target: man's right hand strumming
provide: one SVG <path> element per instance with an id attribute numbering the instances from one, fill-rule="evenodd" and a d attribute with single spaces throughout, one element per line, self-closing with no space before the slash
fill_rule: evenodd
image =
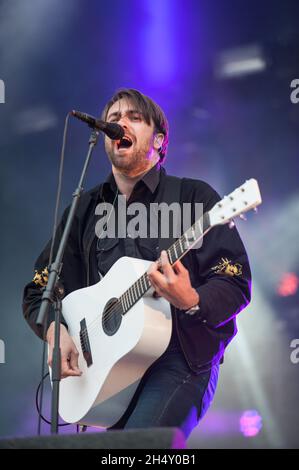
<path id="1" fill-rule="evenodd" d="M 78 360 L 79 354 L 77 349 L 65 326 L 61 324 L 60 327 L 60 338 L 61 360 L 61 378 L 65 378 L 71 376 L 81 376 L 82 372 L 78 366 Z M 46 339 L 49 345 L 48 360 L 48 364 L 51 368 L 52 366 L 53 351 L 54 345 L 55 328 L 55 324 L 53 321 L 49 327 L 47 332 Z"/>

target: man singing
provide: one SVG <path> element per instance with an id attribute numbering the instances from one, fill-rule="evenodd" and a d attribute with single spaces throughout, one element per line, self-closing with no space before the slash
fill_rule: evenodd
<path id="1" fill-rule="evenodd" d="M 129 232 L 122 238 L 104 238 L 96 235 L 96 224 L 95 207 L 102 202 L 109 203 L 114 206 L 118 195 L 125 196 L 127 208 L 133 203 L 140 202 L 149 210 L 151 204 L 178 199 L 178 203 L 202 203 L 204 212 L 209 211 L 220 199 L 217 193 L 205 182 L 194 179 L 169 177 L 163 167 L 168 145 L 168 122 L 162 109 L 148 97 L 133 89 L 122 89 L 113 96 L 103 110 L 102 119 L 120 124 L 125 132 L 125 139 L 114 141 L 105 136 L 105 149 L 111 164 L 111 173 L 106 181 L 83 195 L 74 221 L 64 256 L 60 281 L 66 295 L 75 290 L 97 283 L 121 256 L 128 256 L 153 261 L 148 273 L 155 295 L 163 297 L 170 303 L 173 321 L 171 340 L 164 354 L 151 366 L 142 379 L 128 409 L 114 428 L 179 427 L 188 436 L 204 415 L 212 401 L 218 380 L 219 365 L 223 362 L 225 348 L 237 332 L 235 317 L 250 301 L 251 274 L 246 252 L 236 229 L 223 225 L 215 227 L 206 235 L 200 248 L 191 249 L 181 261 L 171 264 L 160 238 L 131 237 Z M 34 280 L 25 286 L 23 306 L 24 316 L 35 333 L 49 343 L 49 363 L 51 366 L 54 338 L 54 311 L 50 308 L 44 338 L 43 332 L 35 323 L 44 286 L 46 282 L 50 248 L 50 241 L 36 261 Z M 78 351 L 68 332 L 68 326 L 62 317 L 60 330 L 61 336 L 61 373 L 63 378 L 82 375 L 78 365 Z M 55 245 L 56 249 L 66 221 L 67 209 L 58 227 Z M 161 250 L 162 267 L 156 262 Z"/>

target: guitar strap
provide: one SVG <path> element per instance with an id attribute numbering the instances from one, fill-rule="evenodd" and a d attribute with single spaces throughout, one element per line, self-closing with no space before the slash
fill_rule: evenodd
<path id="1" fill-rule="evenodd" d="M 162 192 L 159 203 L 164 202 L 169 206 L 173 203 L 177 203 L 180 204 L 181 198 L 181 191 L 183 179 L 175 176 L 169 175 L 165 175 L 165 181 L 164 188 Z M 159 251 L 166 250 L 179 238 L 175 234 L 171 228 L 177 227 L 177 229 L 180 233 L 180 224 L 181 226 L 180 217 L 179 217 L 178 221 L 174 215 L 174 222 L 170 228 L 169 237 L 166 238 L 161 236 L 161 230 L 159 230 L 159 242 L 158 240 L 159 247 Z M 169 220 L 170 223 L 170 217 Z"/>

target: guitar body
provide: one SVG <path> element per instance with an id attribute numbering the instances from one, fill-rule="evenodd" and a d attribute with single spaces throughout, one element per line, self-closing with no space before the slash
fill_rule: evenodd
<path id="1" fill-rule="evenodd" d="M 81 377 L 68 377 L 60 382 L 59 414 L 66 422 L 109 427 L 116 423 L 125 412 L 142 377 L 151 364 L 163 354 L 169 344 L 172 328 L 170 304 L 163 298 L 154 298 L 152 288 L 140 299 L 118 321 L 110 323 L 107 331 L 106 327 L 108 318 L 103 315 L 109 301 L 120 296 L 146 271 L 152 262 L 123 256 L 112 267 L 102 280 L 93 286 L 77 290 L 65 297 L 62 302 L 62 313 L 68 325 L 69 332 L 79 352 L 79 367 L 83 373 Z M 82 347 L 82 336 L 85 343 Z"/>

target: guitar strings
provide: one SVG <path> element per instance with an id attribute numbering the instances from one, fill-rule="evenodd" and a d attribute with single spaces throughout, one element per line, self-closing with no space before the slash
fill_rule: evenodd
<path id="1" fill-rule="evenodd" d="M 103 325 L 105 326 L 110 321 L 111 317 L 113 314 L 113 310 L 116 308 L 122 307 L 119 302 L 119 298 L 114 304 L 109 307 L 105 313 L 106 319 L 103 320 Z M 90 330 L 91 333 L 94 329 L 93 325 L 98 322 L 98 321 L 102 316 L 103 315 L 98 315 L 90 324 L 86 326 L 86 327 L 82 332 L 83 335 L 88 336 Z M 191 247 L 189 246 L 188 250 L 196 243 L 206 234 L 209 229 L 207 229 L 204 233 L 202 232 L 199 238 L 196 238 L 192 243 Z M 167 251 L 167 252 L 174 246 L 179 247 L 182 238 L 184 238 L 186 243 L 185 233 L 183 236 L 174 243 Z M 140 280 L 143 276 L 147 274 L 146 271 L 134 284 L 140 281 Z M 120 297 L 124 295 L 128 292 L 128 288 Z M 139 299 L 131 305 L 128 310 L 136 303 Z M 183 252 L 180 258 L 177 259 L 179 259 L 185 255 L 186 253 Z M 145 292 L 150 289 L 151 285 L 149 287 Z M 161 260 L 160 259 L 159 257 L 157 261 Z M 130 300 L 129 296 L 127 298 Z"/>
<path id="2" fill-rule="evenodd" d="M 81 332 L 81 337 L 82 335 L 84 339 L 88 339 L 89 336 L 92 336 L 93 332 L 99 328 L 96 324 L 102 317 L 102 313 L 93 319 L 90 324 L 85 327 Z M 105 317 L 103 321 L 104 327 L 109 322 L 113 315 L 113 310 L 116 308 L 123 310 L 121 304 L 119 303 L 119 299 L 110 307 L 109 307 L 105 313 Z M 179 247 L 180 242 L 181 238 L 183 238 L 185 234 L 180 238 L 167 250 L 167 253 L 174 246 Z M 194 244 L 198 242 L 208 231 L 207 229 L 198 239 L 194 240 Z M 146 272 L 135 282 L 139 282 L 142 277 L 148 273 Z M 130 306 L 128 310 L 130 310 L 134 304 L 138 302 L 140 298 Z M 126 293 L 128 290 L 120 296 L 126 295 Z M 185 255 L 184 251 L 181 257 Z M 150 286 L 145 292 L 150 289 Z M 157 261 L 161 260 L 159 257 Z M 186 243 L 186 238 L 185 241 Z"/>
<path id="3" fill-rule="evenodd" d="M 122 307 L 119 302 L 119 298 L 114 304 L 109 307 L 105 313 L 105 317 L 103 321 L 103 322 L 104 327 L 110 320 L 113 314 L 113 310 L 121 308 L 122 310 Z M 99 315 L 88 325 L 86 325 L 86 328 L 81 332 L 84 338 L 88 337 L 89 333 L 93 332 L 95 328 L 99 328 L 95 325 L 102 316 L 103 315 Z M 198 242 L 200 238 L 201 238 L 206 234 L 209 229 L 202 233 L 200 237 L 194 240 L 191 246 Z M 180 243 L 180 239 L 179 239 L 166 251 L 168 252 L 174 245 L 178 247 Z M 141 278 L 142 277 L 147 274 L 146 272 L 135 282 L 139 282 Z M 139 298 L 134 304 L 130 306 L 128 310 L 139 300 Z M 181 257 L 182 257 L 187 253 L 182 253 Z M 121 296 L 125 295 L 128 290 L 123 294 L 121 294 Z M 149 287 L 145 292 L 150 289 L 151 285 Z M 185 237 L 185 233 L 181 238 Z M 161 260 L 160 259 L 159 257 L 157 261 Z M 185 241 L 186 243 L 186 238 Z"/>
<path id="4" fill-rule="evenodd" d="M 121 304 L 120 298 L 114 303 L 114 304 L 107 309 L 105 313 L 105 317 L 102 322 L 105 327 L 109 322 L 112 317 L 115 313 L 118 313 L 117 310 L 121 313 L 123 312 L 123 308 Z M 81 332 L 82 336 L 87 339 L 90 334 L 92 335 L 93 331 L 99 327 L 95 324 L 102 318 L 103 314 L 100 314 L 91 321 Z M 131 309 L 140 299 L 151 287 L 151 285 L 149 285 L 149 286 L 139 299 L 135 299 L 137 300 L 131 305 L 127 311 Z M 141 277 L 145 276 L 146 280 L 150 283 L 150 282 L 147 276 L 147 272 L 145 272 L 136 282 L 140 282 Z M 120 297 L 124 295 L 126 295 L 126 290 Z M 159 261 L 159 257 L 157 261 Z"/>

